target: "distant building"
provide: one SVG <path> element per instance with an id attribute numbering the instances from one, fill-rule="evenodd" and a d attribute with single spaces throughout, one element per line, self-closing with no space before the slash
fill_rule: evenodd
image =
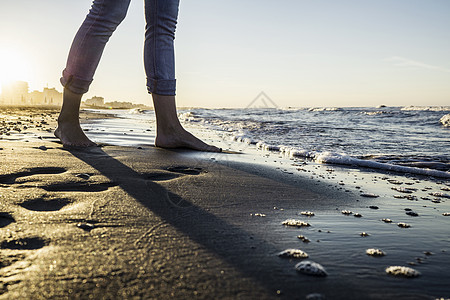
<path id="1" fill-rule="evenodd" d="M 28 100 L 28 94 L 29 86 L 27 82 L 20 81 L 16 81 L 9 84 L 3 85 L 2 86 L 2 93 L 0 99 L 0 103 L 8 105 L 17 104 L 26 104 Z"/>
<path id="2" fill-rule="evenodd" d="M 54 88 L 44 88 L 43 91 L 43 104 L 50 105 L 58 105 L 58 106 L 62 105 L 63 98 L 63 94 L 59 92 Z"/>
<path id="3" fill-rule="evenodd" d="M 90 106 L 103 107 L 104 105 L 104 98 L 102 97 L 98 97 L 96 96 L 86 100 L 84 103 L 86 105 Z"/>
<path id="4" fill-rule="evenodd" d="M 43 92 L 40 92 L 36 90 L 28 94 L 28 96 L 29 104 L 34 105 L 38 105 L 43 103 L 44 101 L 44 96 Z"/>
<path id="5" fill-rule="evenodd" d="M 61 106 L 63 98 L 63 94 L 58 91 L 54 88 L 44 88 L 42 92 L 36 90 L 30 93 L 28 92 L 29 86 L 27 82 L 17 81 L 12 83 L 2 86 L 2 93 L 0 97 L 0 104 L 9 105 L 42 105 Z"/>

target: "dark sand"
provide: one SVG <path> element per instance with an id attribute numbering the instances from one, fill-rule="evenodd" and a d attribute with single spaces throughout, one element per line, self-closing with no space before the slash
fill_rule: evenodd
<path id="1" fill-rule="evenodd" d="M 234 160 L 240 154 L 200 154 L 182 150 L 174 151 L 148 147 L 142 149 L 111 146 L 98 147 L 83 151 L 64 149 L 51 135 L 57 111 L 2 111 L 4 122 L 21 122 L 22 132 L 11 130 L 2 132 L 0 145 L 0 299 L 273 299 L 305 299 L 310 293 L 319 293 L 328 299 L 432 299 L 450 296 L 448 268 L 449 254 L 440 246 L 449 244 L 448 230 L 434 238 L 439 241 L 439 250 L 432 247 L 433 238 L 423 246 L 414 241 L 414 228 L 421 226 L 416 221 L 405 239 L 399 238 L 407 230 L 380 221 L 382 214 L 392 210 L 385 198 L 367 199 L 359 196 L 357 191 L 348 192 L 306 175 L 283 172 L 272 167 Z M 287 248 L 299 248 L 309 253 L 311 259 L 322 264 L 329 272 L 329 277 L 319 278 L 296 273 L 294 266 L 299 260 L 281 259 L 276 253 Z M 417 255 L 430 262 L 428 268 L 413 267 L 423 272 L 422 277 L 412 279 L 396 278 L 385 274 L 384 269 L 390 265 L 405 265 Z M 290 217 L 310 222 L 313 226 L 305 229 L 287 228 L 280 223 Z M 378 245 L 388 252 L 387 257 L 375 258 L 367 256 L 364 250 Z M 448 228 L 450 217 L 443 217 L 439 212 L 429 218 L 440 220 L 439 226 Z M 363 218 L 341 215 L 340 209 L 350 209 L 362 213 Z M 308 236 L 312 241 L 306 244 L 297 239 L 298 233 Z M 309 218 L 298 214 L 305 210 L 314 211 L 316 216 Z M 359 236 L 360 231 L 370 232 L 372 236 L 365 238 Z M 402 211 L 388 215 L 392 218 L 405 215 Z M 381 206 L 379 210 L 368 209 L 368 204 Z M 425 256 L 421 250 L 433 251 L 433 255 Z M 22 119 L 11 118 L 12 113 Z M 3 123 L 10 127 L 15 124 Z"/>

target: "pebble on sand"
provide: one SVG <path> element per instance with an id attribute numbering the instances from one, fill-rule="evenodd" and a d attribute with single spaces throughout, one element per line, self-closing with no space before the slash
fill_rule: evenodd
<path id="1" fill-rule="evenodd" d="M 433 192 L 431 193 L 428 194 L 435 197 L 444 198 L 450 198 L 450 195 L 440 192 Z"/>
<path id="2" fill-rule="evenodd" d="M 351 215 L 354 213 L 352 211 L 346 210 L 342 210 L 341 213 L 345 215 Z"/>
<path id="3" fill-rule="evenodd" d="M 305 243 L 309 243 L 310 241 L 306 236 L 302 235 L 298 235 L 297 238 L 301 240 L 301 241 Z"/>
<path id="4" fill-rule="evenodd" d="M 372 198 L 376 198 L 380 196 L 372 193 L 361 193 L 360 196 L 365 197 Z"/>
<path id="5" fill-rule="evenodd" d="M 362 237 L 367 237 L 371 235 L 365 232 L 361 232 L 359 235 Z"/>
<path id="6" fill-rule="evenodd" d="M 95 225 L 90 223 L 78 223 L 76 226 L 81 229 L 85 230 L 86 231 L 90 231 L 95 228 Z"/>
<path id="7" fill-rule="evenodd" d="M 366 254 L 372 256 L 385 256 L 386 254 L 385 252 L 379 249 L 371 248 L 366 250 Z"/>
<path id="8" fill-rule="evenodd" d="M 315 216 L 315 213 L 310 211 L 303 211 L 299 214 L 304 215 L 310 217 Z"/>
<path id="9" fill-rule="evenodd" d="M 307 253 L 299 249 L 286 249 L 286 250 L 279 252 L 278 255 L 279 257 L 288 258 L 308 258 L 309 256 Z"/>
<path id="10" fill-rule="evenodd" d="M 405 213 L 410 216 L 416 217 L 419 216 L 418 213 L 417 213 L 413 211 L 406 211 Z"/>
<path id="11" fill-rule="evenodd" d="M 288 219 L 283 222 L 282 221 L 282 225 L 296 227 L 308 227 L 311 225 L 308 223 L 300 220 L 292 219 Z"/>
<path id="12" fill-rule="evenodd" d="M 448 212 L 446 212 L 441 214 L 444 216 L 450 216 L 450 213 Z"/>
<path id="13" fill-rule="evenodd" d="M 382 219 L 383 222 L 388 223 L 392 223 L 393 221 L 392 220 L 388 218 L 386 218 Z"/>
<path id="14" fill-rule="evenodd" d="M 401 266 L 391 266 L 385 269 L 386 273 L 391 275 L 404 277 L 411 278 L 417 277 L 421 275 L 421 273 L 413 268 Z"/>
<path id="15" fill-rule="evenodd" d="M 360 218 L 363 216 L 359 213 L 354 213 L 354 217 Z"/>
<path id="16" fill-rule="evenodd" d="M 397 222 L 398 227 L 404 228 L 408 228 L 412 227 L 408 224 L 403 222 L 399 222 L 398 224 Z"/>
<path id="17" fill-rule="evenodd" d="M 317 263 L 309 260 L 306 260 L 296 264 L 295 268 L 297 271 L 307 275 L 315 276 L 324 277 L 328 275 L 324 267 Z"/>

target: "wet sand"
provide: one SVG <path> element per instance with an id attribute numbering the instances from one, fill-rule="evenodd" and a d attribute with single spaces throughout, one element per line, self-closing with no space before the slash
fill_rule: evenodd
<path id="1" fill-rule="evenodd" d="M 299 160 L 294 161 L 269 153 L 257 158 L 253 155 L 224 153 L 214 154 L 167 150 L 150 147 L 129 147 L 103 146 L 81 151 L 65 149 L 51 135 L 57 115 L 55 110 L 12 110 L 2 110 L 0 122 L 11 129 L 2 131 L 0 144 L 0 299 L 52 298 L 87 299 L 111 299 L 136 298 L 153 299 L 184 298 L 207 299 L 304 299 L 317 292 L 325 299 L 432 299 L 450 296 L 450 275 L 447 270 L 450 263 L 449 240 L 450 216 L 442 215 L 449 211 L 448 198 L 428 195 L 439 192 L 449 195 L 448 183 L 437 179 L 417 178 L 315 164 Z M 301 249 L 327 270 L 328 276 L 318 277 L 301 274 L 294 267 L 302 258 L 281 258 L 277 253 L 290 248 Z M 411 267 L 422 273 L 418 278 L 396 277 L 386 274 L 385 268 L 396 265 Z M 288 219 L 295 219 L 310 223 L 308 227 L 289 227 L 281 224 Z M 368 248 L 381 248 L 387 255 L 373 258 L 365 253 Z M 408 194 L 391 187 L 407 187 L 417 189 Z M 396 225 L 401 222 L 408 223 L 411 228 L 401 228 Z M 314 216 L 301 215 L 302 210 L 314 212 Z M 419 216 L 406 215 L 405 207 Z M 412 199 L 393 197 L 399 195 L 412 195 Z M 303 242 L 297 235 L 306 236 L 310 242 Z M 384 217 L 392 219 L 392 223 L 383 222 Z M 342 214 L 343 209 L 353 214 Z"/>

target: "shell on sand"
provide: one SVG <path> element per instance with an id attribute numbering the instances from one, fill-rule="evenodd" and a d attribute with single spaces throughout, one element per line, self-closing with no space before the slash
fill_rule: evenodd
<path id="1" fill-rule="evenodd" d="M 420 272 L 414 269 L 409 267 L 399 266 L 391 266 L 385 269 L 386 273 L 391 275 L 398 276 L 406 277 L 411 278 L 420 276 L 421 274 Z"/>
<path id="2" fill-rule="evenodd" d="M 306 274 L 306 275 L 317 276 L 323 277 L 328 275 L 324 267 L 317 263 L 309 260 L 306 260 L 296 264 L 295 269 L 299 272 Z"/>
<path id="3" fill-rule="evenodd" d="M 305 252 L 299 249 L 286 249 L 286 250 L 279 252 L 278 255 L 279 257 L 288 258 L 306 258 L 310 256 Z"/>
<path id="4" fill-rule="evenodd" d="M 386 254 L 385 252 L 379 249 L 371 248 L 366 250 L 366 254 L 372 256 L 385 256 Z"/>
<path id="5" fill-rule="evenodd" d="M 282 225 L 297 227 L 306 227 L 310 226 L 310 224 L 306 222 L 300 220 L 292 219 L 288 219 L 283 222 L 282 221 Z"/>

